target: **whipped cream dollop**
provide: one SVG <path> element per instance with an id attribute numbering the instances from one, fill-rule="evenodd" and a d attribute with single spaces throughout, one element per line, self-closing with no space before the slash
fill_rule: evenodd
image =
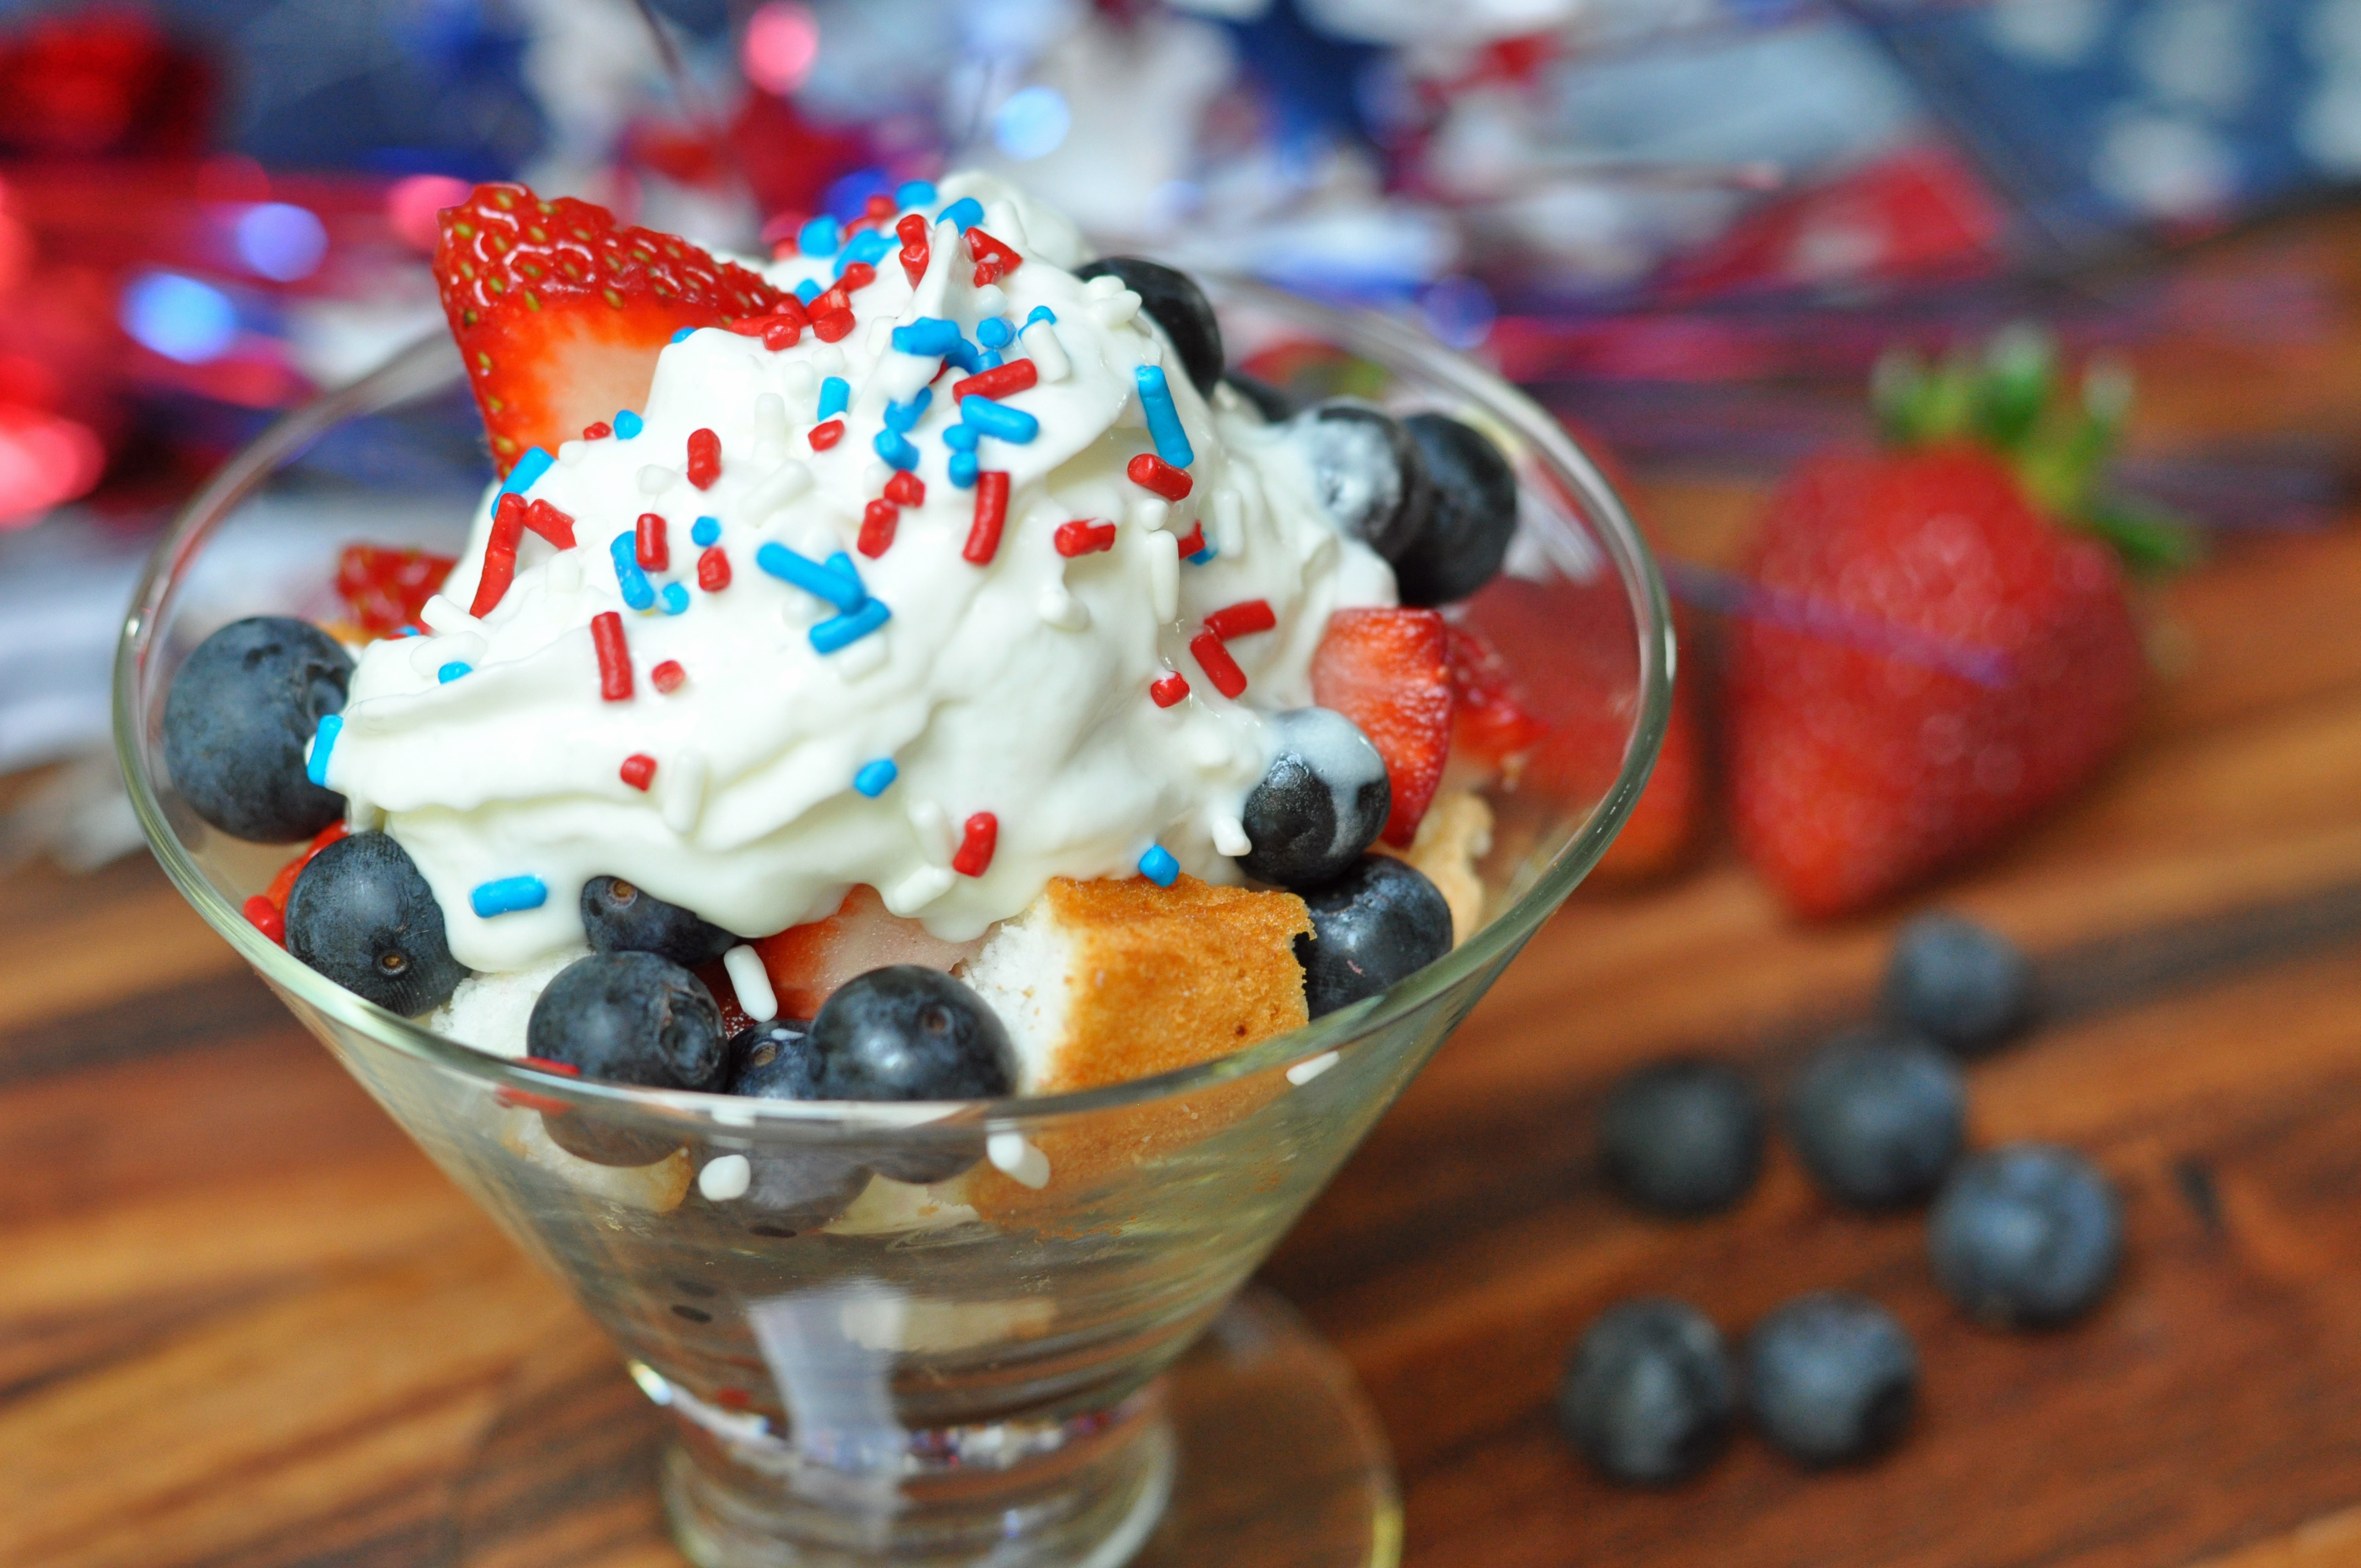
<path id="1" fill-rule="evenodd" d="M 1390 569 L 1330 522 L 1297 444 L 1224 389 L 1201 399 L 1164 335 L 1118 279 L 1073 276 L 1087 252 L 1068 223 L 986 176 L 949 178 L 925 211 L 930 258 L 915 285 L 892 249 L 851 298 L 853 330 L 831 344 L 811 330 L 782 350 L 723 329 L 697 330 L 665 348 L 632 433 L 566 442 L 522 493 L 571 517 L 573 548 L 524 534 L 511 586 L 481 619 L 470 615 L 499 494 L 487 495 L 461 564 L 423 617 L 426 633 L 367 647 L 319 773 L 409 851 L 441 903 L 453 954 L 477 970 L 511 970 L 581 945 L 580 888 L 592 875 L 619 875 L 733 932 L 756 937 L 829 915 L 855 883 L 944 939 L 968 940 L 1029 905 L 1051 877 L 1129 877 L 1158 847 L 1192 875 L 1235 882 L 1242 805 L 1272 751 L 1264 715 L 1310 703 L 1309 664 L 1332 609 L 1394 602 Z M 1016 420 L 966 422 L 950 389 L 971 372 L 941 358 L 941 326 L 955 323 L 969 355 L 1033 361 L 1037 384 L 997 400 Z M 1156 451 L 1141 367 L 1159 367 L 1191 454 L 1189 495 L 1171 501 L 1129 477 L 1134 458 Z M 1224 641 L 1247 685 L 1225 698 L 1190 648 L 1211 614 L 1260 599 L 1276 625 Z M 890 546 L 862 554 L 863 518 L 894 479 L 879 434 L 925 491 L 895 511 Z M 607 698 L 593 620 L 619 614 L 631 695 Z M 763 269 L 777 287 L 835 281 L 842 254 L 785 259 Z M 1006 477 L 1005 521 L 986 560 L 972 560 L 979 501 Z M 962 217 L 1021 259 L 980 286 Z M 637 567 L 642 514 L 663 519 L 667 565 Z M 1057 531 L 1081 521 L 1110 547 L 1062 554 Z M 996 839 L 981 875 L 967 825 L 983 815 Z M 719 475 L 690 458 L 699 431 L 719 438 Z M 1151 687 L 1178 673 L 1189 695 L 1165 707 Z M 951 462 L 966 448 L 983 479 L 957 484 Z M 1209 554 L 1183 560 L 1178 543 L 1201 524 Z M 727 562 L 727 587 L 699 573 L 708 547 Z M 829 417 L 844 427 L 824 449 L 811 436 Z"/>

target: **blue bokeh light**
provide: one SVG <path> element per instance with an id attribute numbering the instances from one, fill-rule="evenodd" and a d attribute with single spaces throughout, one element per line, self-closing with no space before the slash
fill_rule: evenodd
<path id="1" fill-rule="evenodd" d="M 1044 158 L 1062 145 L 1071 128 L 1071 115 L 1064 97 L 1053 88 L 1038 85 L 1020 90 L 1006 100 L 994 115 L 994 137 L 1001 150 L 1012 159 L 1022 161 Z"/>
<path id="2" fill-rule="evenodd" d="M 235 224 L 235 238 L 240 259 L 258 275 L 276 281 L 293 282 L 311 276 L 321 265 L 328 250 L 329 238 L 320 219 L 307 208 L 284 203 L 262 203 L 246 208 Z"/>
<path id="3" fill-rule="evenodd" d="M 218 358 L 233 345 L 239 333 L 236 304 L 222 291 L 193 278 L 170 272 L 153 271 L 139 276 L 124 291 L 118 317 L 126 332 L 140 344 L 161 356 L 184 364 L 202 364 Z"/>

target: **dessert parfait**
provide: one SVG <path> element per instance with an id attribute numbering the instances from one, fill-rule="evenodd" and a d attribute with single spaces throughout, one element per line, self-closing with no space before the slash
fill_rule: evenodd
<path id="1" fill-rule="evenodd" d="M 359 996 L 476 1048 L 614 1085 L 811 1101 L 960 1102 L 1088 1089 L 1204 1061 L 1377 994 L 1445 952 L 1482 919 L 1483 793 L 1534 733 L 1492 652 L 1438 612 L 1499 572 L 1516 523 L 1516 482 L 1495 444 L 1464 422 L 1334 398 L 1301 410 L 1227 367 L 1213 311 L 1188 277 L 1146 259 L 1092 258 L 1071 225 L 987 176 L 963 175 L 878 197 L 858 223 L 816 219 L 759 271 L 517 186 L 485 186 L 445 215 L 436 272 L 500 473 L 449 575 L 359 559 L 351 584 L 416 609 L 391 634 L 258 617 L 217 630 L 180 670 L 164 713 L 165 756 L 177 790 L 206 822 L 242 839 L 311 842 L 247 912 L 301 961 Z M 742 1157 L 707 1160 L 559 1112 L 517 1117 L 517 1151 L 657 1211 L 686 1201 L 775 1210 Z M 870 1208 L 964 1207 L 963 1170 L 857 1171 L 793 1202 L 798 1225 L 834 1222 L 880 1183 Z M 1038 1147 L 986 1151 L 1020 1187 L 1054 1175 Z M 1488 717 L 1479 746 L 1452 741 L 1472 681 Z"/>

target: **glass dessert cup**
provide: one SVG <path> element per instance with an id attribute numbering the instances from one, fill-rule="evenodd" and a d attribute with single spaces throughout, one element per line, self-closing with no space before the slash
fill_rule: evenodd
<path id="1" fill-rule="evenodd" d="M 1590 763 L 1488 788 L 1492 848 L 1479 859 L 1487 921 L 1451 953 L 1392 991 L 1221 1059 L 1126 1084 L 1044 1098 L 932 1105 L 811 1104 L 633 1090 L 555 1077 L 463 1047 L 362 1002 L 299 964 L 240 914 L 291 848 L 242 845 L 203 826 L 174 795 L 161 762 L 160 717 L 174 670 L 206 633 L 240 614 L 312 614 L 333 546 L 371 532 L 370 520 L 317 521 L 341 502 L 305 457 L 361 429 L 450 416 L 467 399 L 456 353 L 438 339 L 284 421 L 225 466 L 159 546 L 129 614 L 116 669 L 116 737 L 123 770 L 157 856 L 181 892 L 430 1156 L 561 1282 L 620 1346 L 639 1386 L 675 1419 L 663 1486 L 676 1541 L 698 1564 L 1062 1564 L 1265 1560 L 1310 1564 L 1390 1563 L 1400 1531 L 1381 1442 L 1338 1361 L 1273 1302 L 1223 1310 L 1383 1112 L 1607 848 L 1648 776 L 1665 725 L 1674 656 L 1661 583 L 1634 527 L 1598 470 L 1543 413 L 1497 378 L 1395 323 L 1234 284 L 1216 291 L 1234 345 L 1286 340 L 1350 367 L 1350 389 L 1400 409 L 1434 408 L 1477 422 L 1512 452 L 1523 494 L 1511 575 L 1456 612 L 1517 656 L 1577 623 L 1611 653 L 1571 679 L 1597 735 Z M 941 1186 L 875 1183 L 841 1219 L 784 1197 L 857 1165 L 916 1177 L 970 1168 Z M 595 1166 L 566 1155 L 544 1130 L 555 1116 L 643 1141 L 647 1166 Z M 457 548 L 466 498 L 417 509 L 412 527 Z M 1278 1409 L 1304 1418 L 1288 1442 L 1254 1442 Z M 385 505 L 384 484 L 345 491 L 343 503 Z M 1172 1379 L 1165 1376 L 1218 1318 L 1223 1326 Z M 1231 1532 L 1190 1538 L 1219 1514 Z"/>

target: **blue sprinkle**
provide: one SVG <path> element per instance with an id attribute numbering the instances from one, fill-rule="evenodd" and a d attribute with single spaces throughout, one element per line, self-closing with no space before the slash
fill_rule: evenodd
<path id="1" fill-rule="evenodd" d="M 635 539 L 632 532 L 619 533 L 610 543 L 610 557 L 614 565 L 621 595 L 627 606 L 636 610 L 647 610 L 655 605 L 655 593 L 644 573 L 638 565 L 635 555 Z"/>
<path id="2" fill-rule="evenodd" d="M 807 279 L 795 284 L 793 291 L 802 303 L 808 305 L 824 291 L 822 286 L 817 280 Z"/>
<path id="3" fill-rule="evenodd" d="M 545 449 L 536 446 L 530 449 L 518 460 L 501 488 L 501 493 L 525 494 L 554 465 L 555 459 Z"/>
<path id="4" fill-rule="evenodd" d="M 1159 887 L 1169 888 L 1174 884 L 1180 872 L 1180 867 L 1176 858 L 1160 845 L 1155 845 L 1144 853 L 1137 863 L 1140 873 Z"/>
<path id="5" fill-rule="evenodd" d="M 924 180 L 915 180 L 903 183 L 894 193 L 898 208 L 906 211 L 928 205 L 937 199 L 939 193 L 934 184 Z"/>
<path id="6" fill-rule="evenodd" d="M 821 385 L 818 408 L 818 419 L 823 422 L 842 413 L 849 405 L 850 392 L 849 383 L 844 378 L 832 376 L 824 379 Z"/>
<path id="7" fill-rule="evenodd" d="M 942 439 L 945 444 L 956 452 L 971 453 L 976 450 L 980 433 L 962 422 L 947 427 L 942 433 Z"/>
<path id="8" fill-rule="evenodd" d="M 1200 551 L 1185 558 L 1189 564 L 1202 565 L 1213 560 L 1217 553 L 1216 548 L 1209 544 Z"/>
<path id="9" fill-rule="evenodd" d="M 631 440 L 641 434 L 644 427 L 642 417 L 631 411 L 626 410 L 618 412 L 610 422 L 617 439 Z"/>
<path id="10" fill-rule="evenodd" d="M 1039 433 L 1039 422 L 1036 416 L 981 396 L 971 395 L 961 400 L 961 422 L 987 434 L 1017 444 L 1031 443 Z"/>
<path id="11" fill-rule="evenodd" d="M 700 547 L 709 547 L 718 543 L 721 532 L 721 524 L 717 517 L 707 515 L 696 518 L 691 530 L 692 542 Z"/>
<path id="12" fill-rule="evenodd" d="M 1049 322 L 1054 325 L 1057 318 L 1053 311 L 1046 305 L 1036 305 L 1028 314 L 1024 324 L 1028 327 L 1037 322 Z"/>
<path id="13" fill-rule="evenodd" d="M 846 247 L 835 264 L 834 276 L 840 279 L 845 271 L 856 262 L 874 265 L 896 247 L 895 239 L 885 232 L 872 229 L 858 235 Z"/>
<path id="14" fill-rule="evenodd" d="M 883 601 L 872 598 L 865 601 L 858 609 L 821 621 L 809 629 L 808 636 L 813 647 L 822 654 L 832 653 L 882 627 L 889 618 L 891 612 Z"/>
<path id="15" fill-rule="evenodd" d="M 528 873 L 493 880 L 478 885 L 471 891 L 469 897 L 470 907 L 480 919 L 542 907 L 549 896 L 545 883 L 537 876 Z"/>
<path id="16" fill-rule="evenodd" d="M 849 557 L 840 553 L 824 566 L 774 542 L 766 542 L 757 549 L 755 559 L 759 569 L 829 601 L 847 612 L 859 609 L 867 597 Z"/>
<path id="17" fill-rule="evenodd" d="M 927 386 L 920 388 L 915 396 L 906 402 L 889 404 L 884 415 L 884 424 L 893 431 L 906 433 L 923 414 L 931 400 L 932 387 Z"/>
<path id="18" fill-rule="evenodd" d="M 943 356 L 950 362 L 970 374 L 973 374 L 983 368 L 982 356 L 974 345 L 961 337 L 952 346 L 946 350 Z"/>
<path id="19" fill-rule="evenodd" d="M 686 587 L 678 581 L 665 584 L 660 593 L 659 598 L 662 609 L 667 615 L 677 615 L 684 613 L 689 607 L 689 597 Z"/>
<path id="20" fill-rule="evenodd" d="M 957 323 L 944 318 L 923 317 L 912 323 L 893 328 L 890 345 L 896 351 L 922 357 L 939 357 L 950 354 L 962 340 Z"/>
<path id="21" fill-rule="evenodd" d="M 978 341 L 987 349 L 1000 349 L 1005 347 L 1014 338 L 1015 331 L 1004 318 L 993 317 L 979 323 L 975 334 Z"/>
<path id="22" fill-rule="evenodd" d="M 317 726 L 312 748 L 306 764 L 307 778 L 314 784 L 325 788 L 330 758 L 344 723 L 344 718 L 336 714 L 322 717 Z"/>
<path id="23" fill-rule="evenodd" d="M 437 672 L 438 684 L 447 684 L 471 673 L 472 666 L 462 661 L 453 661 L 441 665 Z"/>
<path id="24" fill-rule="evenodd" d="M 896 469 L 914 470 L 921 458 L 917 448 L 902 433 L 889 427 L 880 431 L 873 441 L 873 448 L 880 457 Z"/>
<path id="25" fill-rule="evenodd" d="M 1194 454 L 1177 411 L 1163 367 L 1143 365 L 1137 369 L 1136 378 L 1149 432 L 1160 458 L 1173 468 L 1185 469 L 1193 465 Z"/>
<path id="26" fill-rule="evenodd" d="M 692 326 L 684 326 L 676 331 L 669 340 L 672 345 L 676 345 L 682 343 L 694 334 L 697 329 Z"/>
<path id="27" fill-rule="evenodd" d="M 393 635 L 397 639 L 414 637 L 425 635 L 424 629 L 414 624 L 410 624 L 398 629 Z"/>
<path id="28" fill-rule="evenodd" d="M 966 197 L 951 203 L 941 210 L 937 215 L 937 223 L 947 221 L 954 223 L 962 234 L 972 226 L 981 222 L 984 214 L 983 204 L 974 197 Z"/>
<path id="29" fill-rule="evenodd" d="M 957 452 L 948 461 L 949 477 L 955 487 L 963 489 L 972 488 L 976 481 L 979 470 L 978 459 L 972 452 Z"/>
<path id="30" fill-rule="evenodd" d="M 797 232 L 797 248 L 805 257 L 818 257 L 835 253 L 839 245 L 839 228 L 834 220 L 824 215 L 811 219 Z"/>
<path id="31" fill-rule="evenodd" d="M 978 357 L 979 366 L 983 369 L 996 368 L 1004 363 L 1003 356 L 994 349 L 985 348 L 979 353 Z"/>
<path id="32" fill-rule="evenodd" d="M 862 767 L 855 775 L 852 786 L 862 795 L 873 798 L 881 795 L 895 783 L 898 775 L 898 766 L 890 759 L 879 759 Z"/>

